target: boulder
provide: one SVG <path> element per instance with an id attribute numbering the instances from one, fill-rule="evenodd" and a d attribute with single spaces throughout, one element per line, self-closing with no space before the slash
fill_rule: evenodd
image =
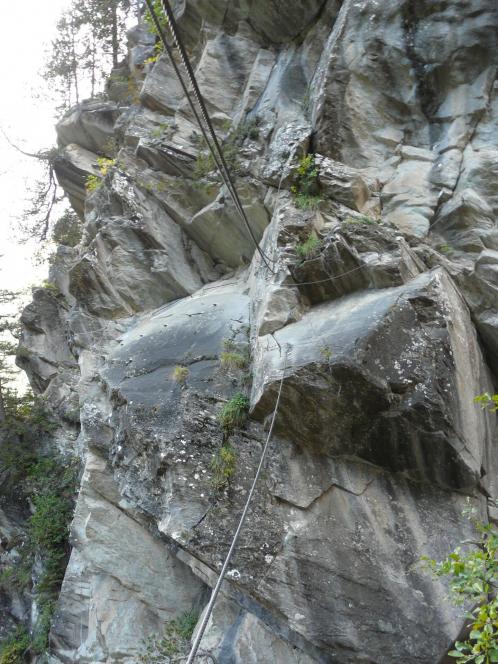
<path id="1" fill-rule="evenodd" d="M 114 125 L 120 113 L 118 105 L 114 102 L 88 100 L 71 108 L 58 123 L 56 127 L 58 143 L 62 148 L 75 143 L 88 151 L 111 157 L 115 156 L 116 148 L 114 142 Z"/>
<path id="2" fill-rule="evenodd" d="M 282 371 L 286 371 L 280 411 L 275 426 L 276 432 L 323 455 L 344 455 L 356 457 L 418 481 L 430 482 L 450 489 L 471 490 L 485 477 L 484 482 L 493 484 L 496 464 L 493 439 L 493 417 L 473 404 L 473 397 L 492 388 L 466 305 L 448 277 L 442 270 L 421 275 L 403 286 L 374 291 L 364 291 L 315 307 L 298 321 L 276 332 L 275 339 L 260 338 L 257 345 L 252 400 L 255 418 L 262 419 L 271 413 Z"/>

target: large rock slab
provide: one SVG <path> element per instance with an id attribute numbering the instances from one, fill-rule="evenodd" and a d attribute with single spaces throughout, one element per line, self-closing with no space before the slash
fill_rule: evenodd
<path id="1" fill-rule="evenodd" d="M 120 112 L 118 106 L 115 102 L 105 102 L 93 100 L 87 100 L 69 110 L 56 126 L 58 142 L 60 146 L 64 147 L 70 144 L 77 144 L 81 147 L 98 154 L 104 154 L 110 157 L 115 155 L 114 126 Z"/>
<path id="2" fill-rule="evenodd" d="M 83 220 L 84 214 L 87 192 L 86 186 L 88 175 L 100 176 L 101 175 L 98 163 L 98 155 L 76 144 L 68 144 L 60 153 L 54 161 L 54 170 L 57 176 L 57 180 L 67 195 L 72 207 Z"/>
<path id="3" fill-rule="evenodd" d="M 112 175 L 112 185 L 108 191 L 98 190 L 92 197 L 92 214 L 88 216 L 89 228 L 96 234 L 80 258 L 71 269 L 69 290 L 89 312 L 105 318 L 123 317 L 138 311 L 150 310 L 164 303 L 195 291 L 212 276 L 212 266 L 208 256 L 189 240 L 181 229 L 162 208 L 154 196 L 132 183 L 121 173 Z M 103 213 L 107 213 L 105 223 L 101 221 Z"/>
<path id="4" fill-rule="evenodd" d="M 93 454 L 88 455 L 72 528 L 73 549 L 58 603 L 54 625 L 51 632 L 51 641 L 54 652 L 62 661 L 74 661 L 91 663 L 120 661 L 132 663 L 143 649 L 143 641 L 149 635 L 160 633 L 166 623 L 185 612 L 195 608 L 202 595 L 203 585 L 190 571 L 170 554 L 164 544 L 148 532 L 147 527 L 121 497 L 103 459 Z"/>
<path id="5" fill-rule="evenodd" d="M 252 396 L 255 417 L 264 418 L 273 410 L 277 386 L 283 370 L 286 374 L 276 431 L 305 447 L 310 447 L 324 455 L 354 456 L 420 481 L 435 483 L 448 488 L 473 489 L 484 472 L 487 482 L 495 483 L 496 455 L 491 417 L 473 404 L 473 397 L 492 386 L 466 305 L 447 275 L 442 270 L 421 275 L 404 286 L 356 294 L 313 308 L 299 321 L 276 332 L 274 339 L 259 338 L 256 349 L 256 362 Z"/>

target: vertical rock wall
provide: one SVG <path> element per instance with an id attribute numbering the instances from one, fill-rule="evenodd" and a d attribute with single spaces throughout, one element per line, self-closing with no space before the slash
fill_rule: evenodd
<path id="1" fill-rule="evenodd" d="M 23 316 L 23 368 L 61 418 L 74 417 L 76 396 L 79 439 L 65 443 L 78 453 L 85 467 L 72 529 L 73 548 L 51 634 L 51 662 L 136 662 L 145 637 L 161 632 L 171 620 L 189 610 L 201 611 L 222 563 L 256 467 L 281 376 L 285 372 L 281 402 L 267 464 L 223 590 L 201 646 L 222 664 L 339 662 L 343 663 L 439 663 L 465 623 L 462 614 L 447 602 L 445 586 L 428 578 L 417 564 L 421 556 L 441 557 L 472 531 L 462 512 L 468 500 L 487 521 L 489 501 L 497 498 L 496 416 L 473 405 L 473 397 L 496 385 L 498 261 L 496 159 L 498 155 L 496 85 L 498 11 L 493 0 L 446 0 L 436 3 L 401 0 L 242 2 L 185 0 L 174 7 L 217 133 L 234 156 L 238 191 L 257 238 L 271 261 L 272 272 L 264 266 L 215 172 L 209 170 L 192 114 L 164 55 L 152 65 L 153 39 L 142 26 L 130 31 L 129 58 L 108 82 L 109 101 L 84 102 L 60 121 L 57 175 L 84 224 L 83 241 L 74 249 L 60 247 L 50 277 L 61 293 L 37 293 Z M 217 418 L 220 408 L 240 391 L 250 396 L 250 419 L 229 437 L 237 459 L 227 487 L 215 490 L 213 463 L 228 438 Z M 290 191 L 298 161 L 308 150 L 316 154 L 321 196 L 317 209 L 300 209 Z M 99 175 L 101 158 L 114 159 L 95 192 L 85 190 L 87 174 Z M 307 257 L 299 249 L 312 234 L 319 241 Z M 223 359 L 227 350 L 251 359 L 236 365 Z"/>

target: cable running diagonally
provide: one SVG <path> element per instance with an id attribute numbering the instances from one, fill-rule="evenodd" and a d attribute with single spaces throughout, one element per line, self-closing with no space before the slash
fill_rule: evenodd
<path id="1" fill-rule="evenodd" d="M 227 186 L 231 193 L 235 203 L 251 237 L 266 265 L 271 270 L 266 257 L 255 237 L 242 205 L 218 140 L 212 124 L 187 53 L 181 39 L 176 21 L 169 0 L 162 0 L 163 7 L 172 36 L 177 47 L 186 70 L 202 115 L 205 121 L 219 157 L 225 177 Z"/>
<path id="2" fill-rule="evenodd" d="M 257 483 L 261 473 L 268 449 L 272 434 L 277 413 L 279 407 L 282 390 L 287 368 L 288 346 L 286 350 L 284 366 L 280 382 L 275 405 L 269 429 L 261 455 L 258 467 L 254 478 L 242 513 L 229 550 L 227 554 L 216 584 L 212 592 L 211 597 L 206 609 L 200 626 L 191 648 L 186 664 L 191 664 L 193 663 L 210 617 L 219 592 L 243 526 L 254 494 Z"/>
<path id="3" fill-rule="evenodd" d="M 176 62 L 171 48 L 167 40 L 151 0 L 146 0 L 147 7 L 185 95 L 196 120 L 201 130 L 203 137 L 226 186 L 234 202 L 236 209 L 241 217 L 256 248 L 268 269 L 273 272 L 266 255 L 259 246 L 239 197 L 208 114 L 187 55 L 179 36 L 175 20 L 170 5 L 164 7 L 169 26 L 176 44 L 178 48 L 190 82 L 194 90 L 194 94 L 201 110 L 201 114 L 208 128 L 207 132 L 199 114 L 191 98 L 190 93 Z M 211 141 L 208 135 L 208 131 L 211 137 Z"/>

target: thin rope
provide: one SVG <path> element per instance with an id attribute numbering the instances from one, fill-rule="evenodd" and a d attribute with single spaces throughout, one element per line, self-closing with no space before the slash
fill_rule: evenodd
<path id="1" fill-rule="evenodd" d="M 162 0 L 163 7 L 169 27 L 175 43 L 178 49 L 196 98 L 216 149 L 218 153 L 227 181 L 226 183 L 233 196 L 234 200 L 252 238 L 262 257 L 265 255 L 260 248 L 251 228 L 231 176 L 225 159 L 206 107 L 191 64 L 185 48 L 183 44 L 169 0 Z"/>
<path id="2" fill-rule="evenodd" d="M 207 146 L 210 152 L 234 203 L 236 209 L 241 217 L 253 243 L 260 254 L 267 268 L 273 273 L 266 256 L 255 237 L 233 181 L 211 122 L 186 52 L 179 36 L 175 20 L 169 4 L 163 2 L 163 6 L 171 33 L 180 53 L 181 58 L 186 70 L 202 115 L 210 133 L 213 145 L 209 139 L 204 125 L 192 101 L 190 94 L 181 74 L 156 13 L 151 0 L 146 0 L 146 3 L 159 35 L 183 89 L 190 107 L 199 126 Z"/>
<path id="3" fill-rule="evenodd" d="M 284 366 L 269 430 L 262 452 L 259 464 L 250 490 L 237 528 L 230 547 L 219 575 L 218 580 L 214 588 L 199 629 L 191 648 L 186 664 L 192 664 L 195 658 L 214 606 L 227 570 L 237 543 L 240 533 L 244 524 L 255 489 L 262 470 L 271 438 L 277 413 L 279 407 L 282 390 L 287 367 L 288 346 L 287 345 Z"/>

